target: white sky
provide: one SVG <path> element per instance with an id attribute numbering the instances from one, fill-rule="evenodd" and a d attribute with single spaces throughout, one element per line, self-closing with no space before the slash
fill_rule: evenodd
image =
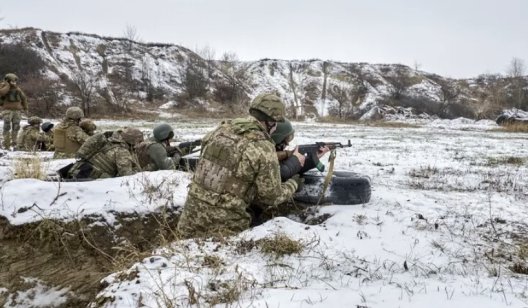
<path id="1" fill-rule="evenodd" d="M 29 26 L 57 32 L 79 31 L 108 36 L 123 36 L 127 25 L 135 27 L 140 38 L 146 42 L 162 42 L 178 44 L 194 49 L 208 45 L 219 55 L 225 51 L 233 51 L 243 60 L 257 60 L 262 58 L 301 59 L 316 58 L 352 62 L 419 64 L 420 69 L 452 77 L 474 77 L 483 73 L 505 73 L 513 56 L 522 59 L 528 66 L 528 0 L 319 0 L 149 0 L 19 0 L 11 1 L 3 0 L 0 4 L 0 28 L 24 27 Z"/>

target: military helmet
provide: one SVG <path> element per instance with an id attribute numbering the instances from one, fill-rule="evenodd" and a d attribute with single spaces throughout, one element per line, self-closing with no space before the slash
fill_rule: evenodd
<path id="1" fill-rule="evenodd" d="M 134 145 L 139 143 L 143 141 L 143 134 L 139 129 L 133 128 L 126 128 L 121 134 L 122 139 L 127 143 L 131 145 Z"/>
<path id="2" fill-rule="evenodd" d="M 12 81 L 16 82 L 18 81 L 18 77 L 14 74 L 12 73 L 8 73 L 7 75 L 6 73 L 4 80 L 9 82 Z"/>
<path id="3" fill-rule="evenodd" d="M 69 107 L 66 111 L 65 117 L 68 119 L 78 120 L 84 117 L 84 114 L 81 108 L 77 107 Z"/>
<path id="4" fill-rule="evenodd" d="M 273 94 L 261 94 L 254 99 L 250 105 L 249 113 L 258 119 L 258 120 L 265 121 L 283 122 L 285 113 L 285 106 L 282 100 L 277 96 Z"/>
<path id="5" fill-rule="evenodd" d="M 28 124 L 33 125 L 40 125 L 41 122 L 42 124 L 42 120 L 41 118 L 36 116 L 33 116 L 28 119 Z"/>
<path id="6" fill-rule="evenodd" d="M 41 127 L 42 131 L 47 132 L 51 130 L 54 126 L 54 124 L 50 122 L 45 122 L 43 123 L 42 123 Z"/>
<path id="7" fill-rule="evenodd" d="M 156 140 L 156 141 L 161 142 L 174 137 L 174 135 L 173 128 L 169 125 L 165 123 L 156 126 L 153 130 L 153 135 Z"/>
<path id="8" fill-rule="evenodd" d="M 96 124 L 90 119 L 84 119 L 79 122 L 79 126 L 82 127 L 80 128 L 87 132 L 92 132 L 96 130 L 97 128 Z"/>
<path id="9" fill-rule="evenodd" d="M 295 132 L 292 126 L 290 121 L 284 118 L 284 122 L 281 122 L 277 124 L 277 128 L 276 129 L 271 135 L 271 137 L 274 141 L 276 145 L 282 144 L 285 139 L 288 143 L 289 142 L 293 139 L 294 133 Z"/>

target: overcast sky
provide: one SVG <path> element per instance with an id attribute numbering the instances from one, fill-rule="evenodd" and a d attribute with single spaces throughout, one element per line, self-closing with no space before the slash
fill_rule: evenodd
<path id="1" fill-rule="evenodd" d="M 257 60 L 263 58 L 296 59 L 318 58 L 350 62 L 399 63 L 411 66 L 419 65 L 420 69 L 450 77 L 474 77 L 483 73 L 505 73 L 512 57 L 520 58 L 528 66 L 528 0 L 326 0 L 322 1 L 308 0 L 142 0 L 23 0 L 5 1 L 0 2 L 0 28 L 25 27 L 29 26 L 57 32 L 79 31 L 108 36 L 123 36 L 127 25 L 135 27 L 141 40 L 148 42 L 162 42 L 178 44 L 194 49 L 208 45 L 219 55 L 225 51 L 233 51 L 243 60 Z"/>

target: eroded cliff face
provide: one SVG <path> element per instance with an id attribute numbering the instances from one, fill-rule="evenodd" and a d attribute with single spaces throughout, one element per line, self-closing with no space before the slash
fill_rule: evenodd
<path id="1" fill-rule="evenodd" d="M 384 116 L 382 107 L 388 106 L 412 109 L 411 115 L 426 114 L 444 118 L 465 117 L 491 117 L 497 115 L 497 96 L 490 94 L 490 84 L 501 89 L 508 89 L 507 80 L 489 76 L 482 76 L 474 80 L 455 80 L 416 70 L 397 64 L 348 63 L 318 60 L 286 60 L 266 59 L 250 62 L 207 59 L 184 47 L 168 44 L 141 43 L 120 38 L 111 38 L 79 33 L 56 33 L 31 28 L 12 30 L 0 30 L 0 44 L 20 44 L 33 50 L 45 61 L 44 78 L 57 81 L 53 86 L 61 104 L 83 103 L 89 99 L 91 104 L 102 103 L 123 107 L 132 102 L 141 105 L 154 100 L 161 103 L 172 101 L 177 108 L 200 108 L 205 111 L 212 110 L 244 110 L 251 99 L 261 92 L 275 92 L 283 98 L 288 107 L 288 115 L 293 118 L 334 116 L 343 119 L 370 119 Z"/>

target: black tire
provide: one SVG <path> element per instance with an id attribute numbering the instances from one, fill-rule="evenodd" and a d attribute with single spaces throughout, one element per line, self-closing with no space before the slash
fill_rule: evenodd
<path id="1" fill-rule="evenodd" d="M 325 193 L 320 203 L 321 204 L 350 205 L 368 203 L 371 196 L 371 185 L 369 177 L 352 172 L 346 171 L 335 171 L 332 176 L 331 180 Z M 301 190 L 294 195 L 294 200 L 308 204 L 317 204 L 320 195 L 322 191 L 326 174 L 311 172 L 303 174 L 304 181 L 304 185 Z"/>
<path id="2" fill-rule="evenodd" d="M 370 178 L 353 172 L 345 171 L 334 171 L 331 180 L 324 197 L 321 201 L 321 204 L 350 205 L 368 203 L 371 196 L 371 187 Z M 294 195 L 294 200 L 311 205 L 317 204 L 325 179 L 326 173 L 322 173 L 314 171 L 310 171 L 303 174 L 304 182 L 303 188 Z M 194 156 L 192 157 L 185 157 L 180 160 L 179 166 L 179 170 L 186 171 L 194 171 L 198 161 L 198 157 Z"/>

